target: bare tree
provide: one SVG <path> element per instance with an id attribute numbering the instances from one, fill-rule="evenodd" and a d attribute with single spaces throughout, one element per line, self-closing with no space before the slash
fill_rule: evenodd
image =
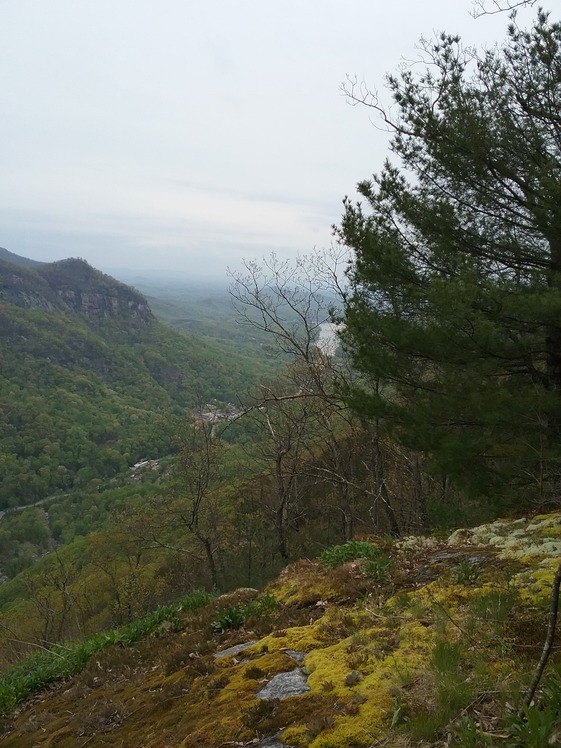
<path id="1" fill-rule="evenodd" d="M 171 478 L 170 494 L 155 498 L 127 521 L 129 530 L 145 549 L 165 549 L 188 556 L 196 564 L 205 563 L 213 588 L 221 589 L 221 576 L 218 555 L 223 533 L 227 523 L 228 501 L 224 501 L 225 488 L 220 482 L 220 465 L 224 445 L 215 432 L 215 424 L 211 421 L 189 417 L 176 437 L 178 450 Z M 182 534 L 185 539 L 190 538 L 195 543 L 181 542 Z"/>
<path id="2" fill-rule="evenodd" d="M 41 626 L 40 638 L 43 643 L 57 642 L 84 634 L 84 621 L 86 620 L 89 603 L 85 591 L 79 587 L 80 568 L 77 562 L 65 560 L 56 550 L 42 572 L 27 579 L 26 584 L 28 595 L 37 612 L 37 619 Z"/>
<path id="3" fill-rule="evenodd" d="M 286 561 L 289 557 L 289 532 L 304 516 L 301 478 L 305 475 L 305 466 L 313 455 L 319 441 L 317 401 L 309 396 L 290 376 L 292 367 L 288 367 L 286 376 L 267 384 L 263 384 L 259 399 L 248 415 L 261 426 L 261 437 L 258 447 L 258 453 L 263 465 L 264 475 L 268 476 L 271 489 L 266 497 L 270 502 L 279 555 Z"/>
<path id="4" fill-rule="evenodd" d="M 345 297 L 343 279 L 347 256 L 345 248 L 333 247 L 327 252 L 299 258 L 296 262 L 280 261 L 275 256 L 261 263 L 247 262 L 244 273 L 233 273 L 232 295 L 242 323 L 270 335 L 276 343 L 278 351 L 289 355 L 283 378 L 261 388 L 251 409 L 258 413 L 267 438 L 270 464 L 274 465 L 277 477 L 276 524 L 281 555 L 287 553 L 284 535 L 287 528 L 290 491 L 294 490 L 297 472 L 317 482 L 330 485 L 335 508 L 342 520 L 343 536 L 348 540 L 353 536 L 358 509 L 367 507 L 370 518 L 382 516 L 384 530 L 397 535 L 400 529 L 384 470 L 385 451 L 380 448 L 379 428 L 357 417 L 347 405 L 344 396 L 355 376 L 343 351 L 336 353 L 337 331 L 334 321 Z M 349 455 L 349 443 L 361 449 L 361 458 L 357 460 L 357 453 Z M 270 420 L 273 413 L 278 417 L 283 414 L 283 426 Z M 356 470 L 358 463 L 368 463 L 369 471 Z M 292 451 L 297 448 L 300 458 Z"/>

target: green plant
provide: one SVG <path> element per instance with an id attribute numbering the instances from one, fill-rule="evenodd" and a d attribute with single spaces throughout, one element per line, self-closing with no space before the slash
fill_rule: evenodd
<path id="1" fill-rule="evenodd" d="M 279 699 L 271 699 L 269 700 L 260 700 L 253 706 L 249 708 L 243 717 L 243 724 L 248 727 L 255 729 L 272 718 L 279 705 Z"/>
<path id="2" fill-rule="evenodd" d="M 374 545 L 367 541 L 350 541 L 341 545 L 334 546 L 325 550 L 320 554 L 319 559 L 320 563 L 329 568 L 335 568 L 347 562 L 359 559 L 366 559 L 366 563 L 364 569 L 366 576 L 376 581 L 387 581 L 389 571 L 392 565 L 392 560 L 385 550 Z"/>
<path id="3" fill-rule="evenodd" d="M 486 594 L 478 595 L 474 597 L 470 606 L 470 612 L 479 617 L 497 623 L 504 623 L 509 617 L 512 610 L 518 601 L 519 592 L 516 589 L 504 589 L 494 590 Z"/>
<path id="4" fill-rule="evenodd" d="M 245 622 L 246 616 L 244 606 L 231 606 L 225 609 L 217 609 L 216 613 L 217 617 L 211 622 L 211 628 L 214 633 L 221 633 L 229 629 L 237 629 Z"/>
<path id="5" fill-rule="evenodd" d="M 323 715 L 316 718 L 307 724 L 306 738 L 311 742 L 315 738 L 323 731 L 327 729 L 333 728 L 335 723 L 334 718 L 330 715 Z"/>
<path id="6" fill-rule="evenodd" d="M 456 567 L 454 576 L 457 584 L 467 585 L 474 584 L 478 579 L 480 575 L 480 570 L 479 566 L 471 561 L 467 558 L 461 558 Z"/>
<path id="7" fill-rule="evenodd" d="M 378 556 L 368 560 L 365 566 L 365 574 L 370 579 L 381 582 L 385 582 L 388 580 L 389 574 L 392 564 L 392 559 L 382 551 L 380 551 Z"/>
<path id="8" fill-rule="evenodd" d="M 443 714 L 441 710 L 433 711 L 423 710 L 411 715 L 406 725 L 407 733 L 415 740 L 432 741 L 428 744 L 434 744 L 434 739 L 448 722 L 448 715 Z"/>
<path id="9" fill-rule="evenodd" d="M 394 697 L 394 706 L 392 711 L 391 722 L 391 727 L 393 728 L 407 721 L 407 717 L 405 713 L 405 709 L 402 697 L 401 691 L 396 690 Z"/>
<path id="10" fill-rule="evenodd" d="M 476 720 L 472 717 L 465 717 L 459 720 L 454 729 L 454 744 L 459 748 L 482 748 L 483 746 L 494 745 L 495 743 L 492 735 L 486 734 Z"/>
<path id="11" fill-rule="evenodd" d="M 531 706 L 524 705 L 507 720 L 507 728 L 513 738 L 517 741 L 514 745 L 520 748 L 537 748 L 541 746 L 561 745 L 561 679 L 558 666 L 554 671 L 544 682 L 540 690 L 539 697 Z"/>
<path id="12" fill-rule="evenodd" d="M 360 558 L 374 559 L 377 548 L 367 541 L 348 541 L 345 544 L 334 546 L 325 550 L 320 554 L 319 559 L 320 563 L 330 568 L 334 568 L 350 561 Z"/>
<path id="13" fill-rule="evenodd" d="M 211 628 L 214 633 L 221 633 L 230 629 L 236 629 L 243 625 L 248 619 L 255 616 L 259 616 L 278 607 L 278 603 L 273 595 L 267 594 L 258 597 L 254 600 L 248 602 L 222 609 L 217 609 L 216 613 L 217 617 L 211 622 Z"/>
<path id="14" fill-rule="evenodd" d="M 127 646 L 149 635 L 162 635 L 161 623 L 169 621 L 176 630 L 182 625 L 177 613 L 195 610 L 209 602 L 213 597 L 205 591 L 195 591 L 178 603 L 160 607 L 143 618 L 114 630 L 99 633 L 81 642 L 67 646 L 59 646 L 56 650 L 42 651 L 23 660 L 0 676 L 0 714 L 8 712 L 30 694 L 43 688 L 49 684 L 80 672 L 95 653 L 109 646 L 118 645 Z"/>
<path id="15" fill-rule="evenodd" d="M 432 666 L 440 676 L 457 673 L 460 664 L 461 654 L 457 645 L 448 642 L 444 640 L 441 640 L 436 643 L 432 656 Z"/>
<path id="16" fill-rule="evenodd" d="M 407 709 L 407 715 L 399 690 L 394 695 L 394 709 L 392 715 L 392 727 L 401 724 L 409 736 L 416 741 L 434 741 L 457 720 L 463 711 L 473 700 L 476 685 L 466 678 L 461 668 L 462 661 L 460 647 L 444 638 L 439 638 L 434 647 L 431 659 L 432 674 L 427 674 L 426 696 L 421 700 L 416 702 L 417 708 Z M 478 743 L 472 743 L 474 748 Z"/>
<path id="17" fill-rule="evenodd" d="M 344 685 L 351 687 L 358 684 L 361 679 L 361 674 L 357 671 L 353 671 L 347 675 L 344 679 Z"/>
<path id="18" fill-rule="evenodd" d="M 516 717 L 510 725 L 510 733 L 517 742 L 513 745 L 522 748 L 544 748 L 544 746 L 559 745 L 560 731 L 560 723 L 558 711 L 549 707 L 541 709 L 537 706 L 527 707 L 523 706 L 523 718 Z"/>

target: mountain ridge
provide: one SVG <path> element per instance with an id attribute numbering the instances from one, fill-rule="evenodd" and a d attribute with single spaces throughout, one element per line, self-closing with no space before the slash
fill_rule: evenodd
<path id="1" fill-rule="evenodd" d="M 40 261 L 25 257 L 12 252 L 0 246 L 0 259 L 22 267 L 34 266 L 38 266 L 44 264 Z"/>
<path id="2" fill-rule="evenodd" d="M 28 309 L 41 309 L 45 311 L 71 311 L 92 318 L 115 317 L 121 315 L 135 317 L 145 323 L 154 318 L 145 297 L 138 291 L 92 267 L 84 260 L 77 258 L 71 258 L 51 263 L 42 263 L 31 266 L 25 266 L 0 258 L 0 299 Z"/>

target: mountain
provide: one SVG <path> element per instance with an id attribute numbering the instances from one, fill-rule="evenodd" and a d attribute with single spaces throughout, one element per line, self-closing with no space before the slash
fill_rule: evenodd
<path id="1" fill-rule="evenodd" d="M 11 252 L 4 248 L 0 247 L 0 260 L 6 261 L 19 266 L 24 267 L 36 267 L 42 265 L 43 263 L 32 259 L 21 256 Z"/>
<path id="2" fill-rule="evenodd" d="M 82 259 L 69 259 L 53 263 L 37 263 L 33 266 L 27 266 L 0 259 L 0 299 L 17 305 L 25 309 L 66 312 L 81 314 L 87 318 L 136 317 L 148 323 L 152 317 L 146 300 L 140 293 L 95 269 Z"/>
<path id="3" fill-rule="evenodd" d="M 356 541 L 329 548 L 315 560 L 300 560 L 286 569 L 261 592 L 246 588 L 214 599 L 199 591 L 123 627 L 50 651 L 41 650 L 0 676 L 0 735 L 4 748 L 89 746 L 216 748 L 224 746 L 252 746 L 256 748 L 369 748 L 388 745 L 403 748 L 506 746 L 521 748 L 559 745 L 561 725 L 561 653 L 554 647 L 532 706 L 521 707 L 543 648 L 555 574 L 559 564 L 561 517 L 558 513 L 498 522 L 458 531 L 447 537 L 415 537 Z"/>
<path id="4" fill-rule="evenodd" d="M 174 425 L 186 410 L 215 398 L 221 401 L 235 400 L 255 378 L 255 362 L 195 336 L 176 333 L 157 321 L 143 295 L 78 259 L 27 266 L 0 259 L 0 458 L 0 508 L 35 502 L 52 492 L 80 486 L 121 473 L 140 458 L 157 458 L 170 451 Z"/>

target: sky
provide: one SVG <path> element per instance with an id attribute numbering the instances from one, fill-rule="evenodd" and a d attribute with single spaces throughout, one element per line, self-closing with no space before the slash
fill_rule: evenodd
<path id="1" fill-rule="evenodd" d="M 118 275 L 124 267 L 147 274 L 158 272 L 190 277 L 225 276 L 227 266 L 235 270 L 242 260 L 269 256 L 292 257 L 331 245 L 331 228 L 341 217 L 343 196 L 354 196 L 356 184 L 379 170 L 388 152 L 388 137 L 364 107 L 351 106 L 340 89 L 348 74 L 379 91 L 384 101 L 384 75 L 418 59 L 417 42 L 442 30 L 460 34 L 466 43 L 484 46 L 504 39 L 508 18 L 503 14 L 473 19 L 471 0 L 207 0 L 0 0 L 0 247 L 43 262 L 80 256 L 101 270 Z"/>

